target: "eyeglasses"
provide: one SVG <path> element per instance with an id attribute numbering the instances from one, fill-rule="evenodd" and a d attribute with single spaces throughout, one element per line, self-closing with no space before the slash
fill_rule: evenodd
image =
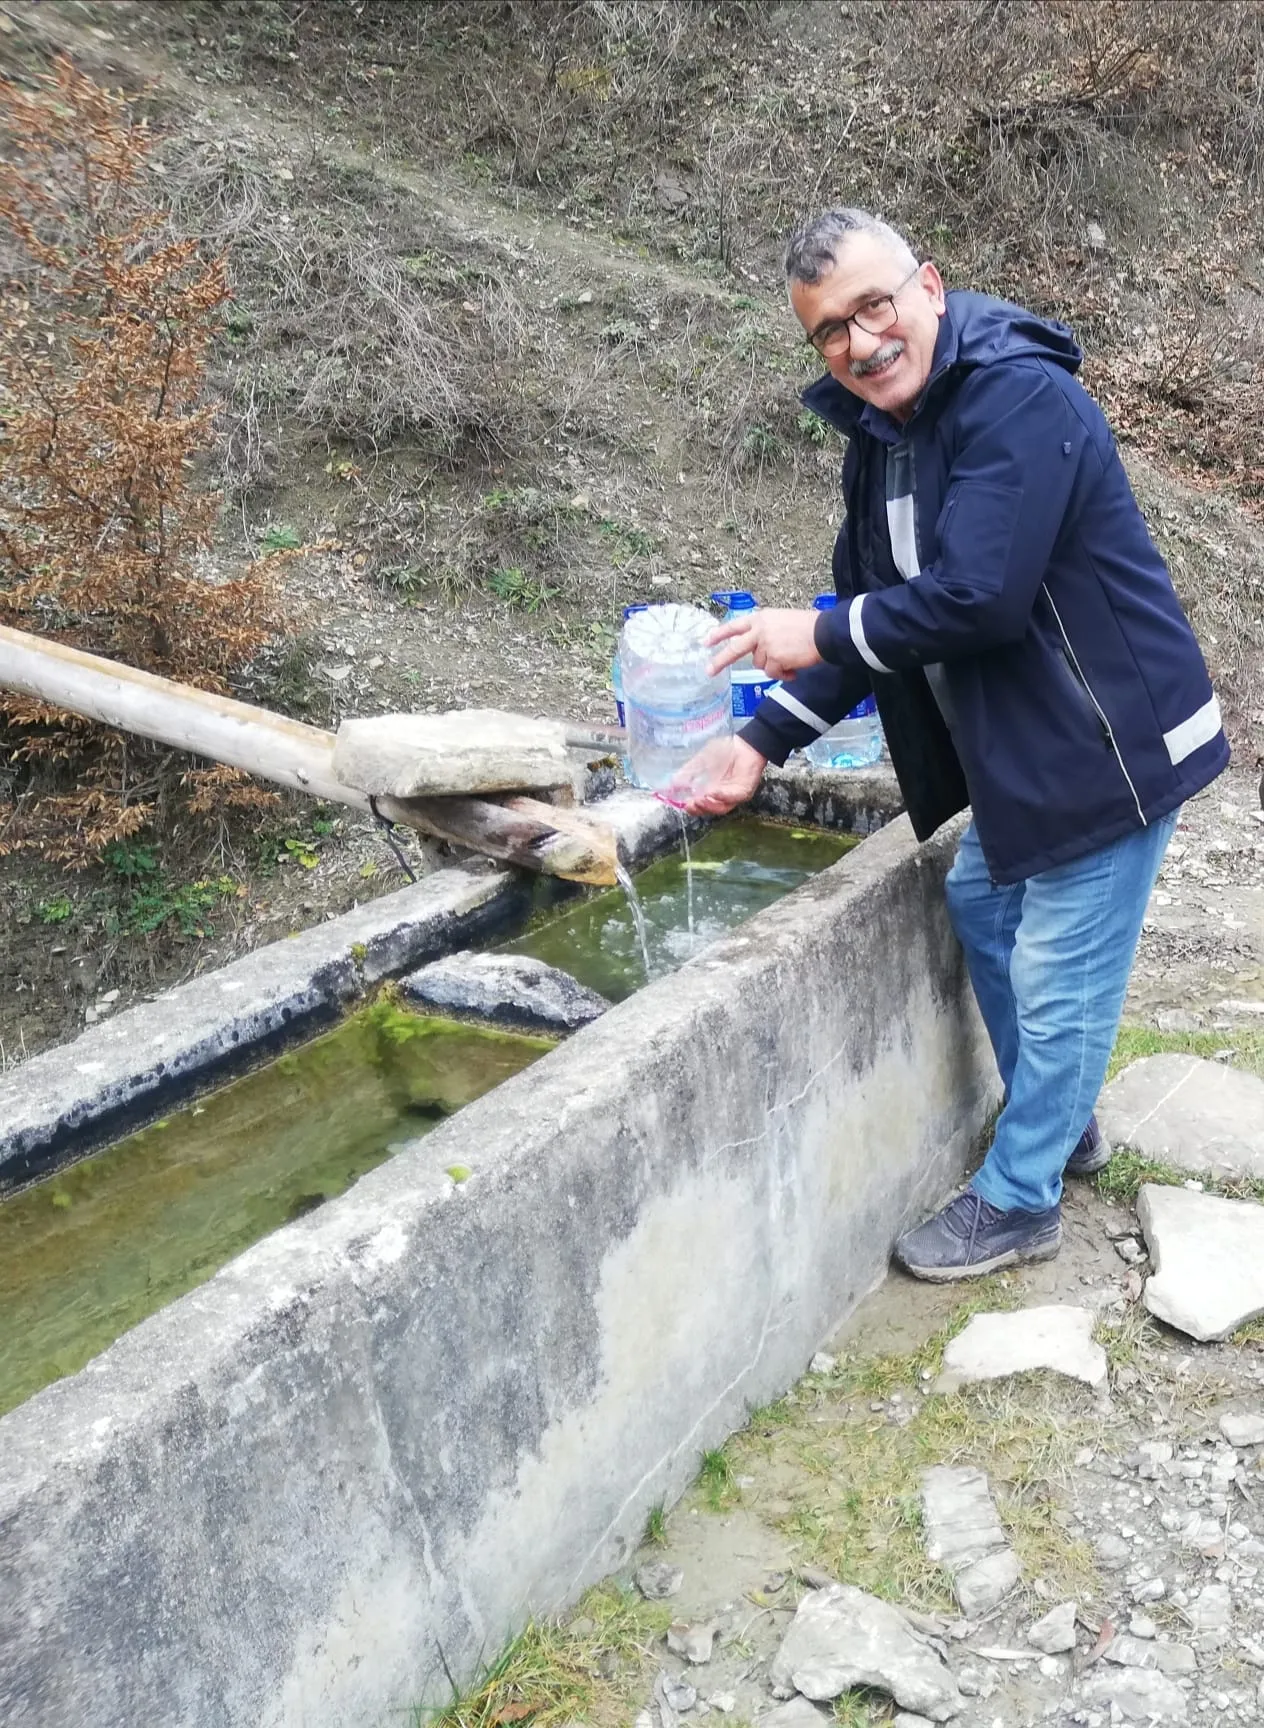
<path id="1" fill-rule="evenodd" d="M 851 327 L 853 323 L 870 335 L 881 335 L 893 326 L 898 316 L 894 299 L 922 268 L 920 262 L 889 294 L 871 296 L 852 314 L 846 318 L 829 322 L 815 330 L 806 340 L 824 359 L 837 357 L 849 352 L 851 344 Z"/>

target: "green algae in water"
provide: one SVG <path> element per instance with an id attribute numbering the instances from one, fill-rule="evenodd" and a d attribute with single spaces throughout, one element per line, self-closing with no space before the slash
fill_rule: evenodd
<path id="1" fill-rule="evenodd" d="M 0 1205 L 0 1412 L 12 1408 L 41 1387 L 80 1368 L 131 1326 L 205 1280 L 248 1245 L 341 1192 L 387 1157 L 394 1143 L 415 1138 L 553 1048 L 554 1040 L 498 1032 L 405 1012 L 383 1001 L 348 1019 L 335 1029 Z"/>
<path id="2" fill-rule="evenodd" d="M 691 844 L 694 864 L 695 930 L 691 938 L 688 928 L 686 868 L 679 852 L 660 858 L 635 875 L 635 884 L 645 914 L 652 979 L 667 974 L 722 935 L 834 863 L 861 841 L 859 836 L 793 827 L 741 816 L 713 826 Z M 521 936 L 503 944 L 500 951 L 527 955 L 571 973 L 579 981 L 615 1002 L 624 1000 L 647 982 L 631 910 L 621 890 L 608 890 L 578 901 L 562 911 L 544 914 Z"/>

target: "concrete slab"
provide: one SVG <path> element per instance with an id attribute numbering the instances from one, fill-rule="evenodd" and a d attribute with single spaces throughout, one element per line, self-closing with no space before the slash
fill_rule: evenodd
<path id="1" fill-rule="evenodd" d="M 936 1392 L 955 1392 L 961 1385 L 1042 1369 L 1066 1375 L 1095 1388 L 1105 1384 L 1108 1368 L 1105 1352 L 1092 1338 L 1095 1318 L 1090 1309 L 1054 1304 L 1008 1312 L 974 1314 L 965 1328 L 945 1347 L 942 1371 L 935 1384 Z"/>
<path id="2" fill-rule="evenodd" d="M 348 999 L 383 979 L 445 952 L 511 916 L 525 894 L 519 880 L 510 874 L 449 868 L 291 938 L 266 945 L 221 969 L 199 976 L 86 1031 L 70 1045 L 49 1049 L 0 1076 L 0 1195 L 15 1190 L 157 1116 L 179 1101 L 333 1022 Z"/>
<path id="3" fill-rule="evenodd" d="M 1161 1054 L 1134 1061 L 1105 1089 L 1096 1111 L 1103 1134 L 1112 1145 L 1131 1147 L 1150 1159 L 1201 1174 L 1264 1176 L 1264 1080 L 1224 1064 L 1188 1055 Z"/>
<path id="4" fill-rule="evenodd" d="M 920 848 L 902 820 L 667 978 L 624 1003 L 326 1205 L 254 1246 L 206 1284 L 133 1330 L 88 1366 L 0 1420 L 0 1720 L 19 1728 L 192 1723 L 204 1728 L 371 1728 L 450 1695 L 444 1669 L 465 1680 L 532 1614 L 549 1614 L 632 1556 L 652 1506 L 673 1501 L 749 1408 L 779 1396 L 884 1272 L 891 1240 L 957 1182 L 999 1090 L 942 896 L 955 830 Z"/>
<path id="5" fill-rule="evenodd" d="M 1138 1196 L 1138 1214 L 1149 1248 L 1153 1271 L 1145 1286 L 1144 1300 L 1150 1312 L 1198 1341 L 1221 1340 L 1264 1310 L 1264 1207 L 1254 1202 L 1228 1199 L 1180 1188 L 1146 1184 Z"/>

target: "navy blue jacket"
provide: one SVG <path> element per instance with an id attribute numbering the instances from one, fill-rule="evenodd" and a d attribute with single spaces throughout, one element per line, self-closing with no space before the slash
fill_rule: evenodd
<path id="1" fill-rule="evenodd" d="M 992 879 L 1010 883 L 1085 855 L 1163 816 L 1209 783 L 1228 764 L 1229 748 L 1202 655 L 1141 515 L 1104 415 L 1074 377 L 1083 357 L 1068 329 L 1000 300 L 958 291 L 948 295 L 928 383 L 903 426 L 826 376 L 808 389 L 802 400 L 849 439 L 842 477 L 846 516 L 833 553 L 838 609 L 820 615 L 815 639 L 825 663 L 802 672 L 765 700 L 740 735 L 776 763 L 842 718 L 872 688 L 910 818 L 920 840 L 969 802 Z M 910 448 L 918 576 L 906 583 L 896 568 L 887 531 L 884 445 Z M 921 667 L 940 664 L 951 735 Z"/>

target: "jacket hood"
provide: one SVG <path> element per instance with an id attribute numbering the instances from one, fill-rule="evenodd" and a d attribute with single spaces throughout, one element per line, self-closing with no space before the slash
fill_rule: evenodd
<path id="1" fill-rule="evenodd" d="M 923 392 L 922 401 L 949 371 L 970 369 L 1022 358 L 1040 358 L 1075 373 L 1082 363 L 1083 355 L 1069 327 L 1057 321 L 1044 319 L 1014 303 L 975 293 L 955 290 L 948 293 L 946 311 L 940 322 L 930 376 Z M 852 434 L 867 404 L 827 374 L 801 393 L 804 404 L 843 433 Z"/>

